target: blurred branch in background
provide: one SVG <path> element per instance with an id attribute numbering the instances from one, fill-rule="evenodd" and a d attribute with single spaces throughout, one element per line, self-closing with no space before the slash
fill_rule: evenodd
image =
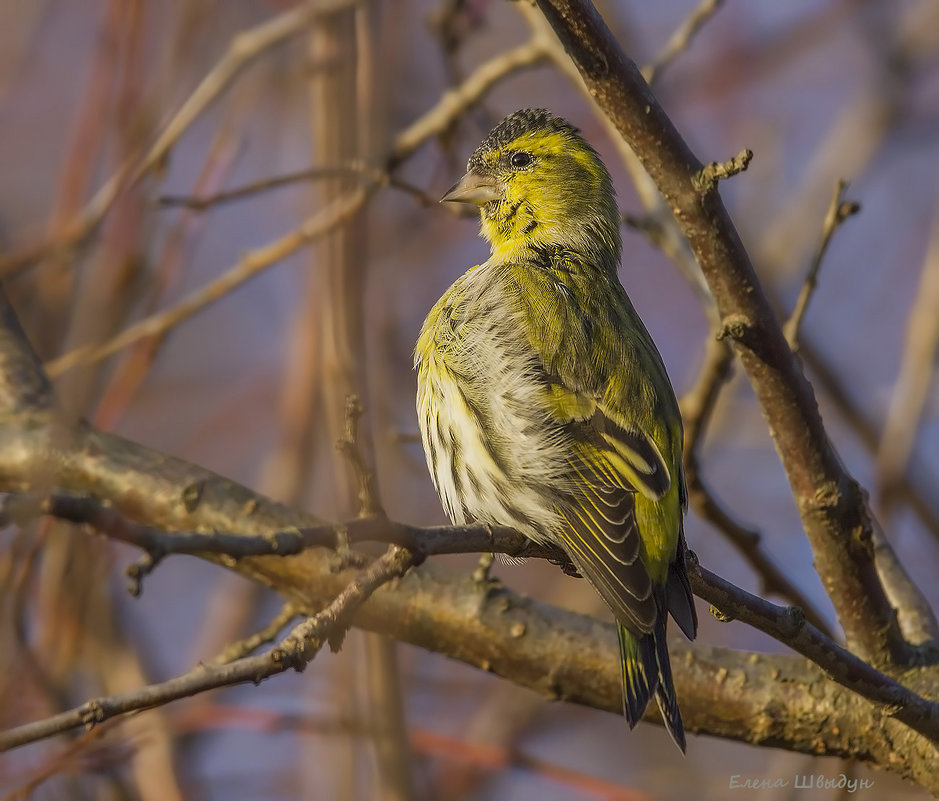
<path id="1" fill-rule="evenodd" d="M 896 503 L 899 486 L 903 483 L 927 402 L 929 390 L 935 383 L 936 362 L 939 357 L 939 214 L 937 212 L 923 263 L 920 281 L 910 310 L 902 356 L 877 456 L 879 504 L 886 515 Z M 935 211 L 939 212 L 939 194 Z"/>
<path id="2" fill-rule="evenodd" d="M 300 3 L 294 8 L 250 30 L 244 31 L 233 38 L 228 52 L 204 79 L 167 125 L 158 139 L 137 164 L 130 159 L 107 181 L 86 207 L 66 221 L 57 223 L 53 234 L 43 242 L 26 247 L 18 253 L 7 254 L 0 263 L 0 276 L 9 277 L 54 252 L 67 257 L 74 246 L 80 244 L 93 233 L 123 189 L 164 164 L 172 148 L 197 117 L 218 98 L 242 70 L 267 51 L 306 29 L 321 14 L 325 15 L 361 0 L 325 0 L 319 3 Z M 79 126 L 81 134 L 75 137 L 76 148 L 95 139 L 92 127 L 106 119 L 98 102 L 85 105 L 84 124 Z M 104 59 L 110 57 L 114 48 L 102 47 L 95 51 L 102 55 L 92 86 L 98 87 L 110 70 Z M 77 167 L 90 165 L 91 161 L 77 152 L 67 163 Z M 128 5 L 115 0 L 111 6 L 117 16 Z M 102 97 L 103 93 L 95 92 L 92 97 Z M 79 183 L 73 178 L 72 185 Z"/>
<path id="3" fill-rule="evenodd" d="M 380 178 L 365 179 L 357 188 L 351 188 L 325 208 L 318 210 L 299 228 L 275 241 L 246 255 L 238 264 L 208 286 L 196 291 L 169 309 L 156 313 L 132 325 L 109 341 L 99 345 L 84 345 L 50 362 L 46 367 L 53 378 L 77 366 L 93 364 L 144 338 L 160 336 L 299 249 L 324 236 L 359 212 L 375 191 L 388 180 L 382 172 Z M 503 54 L 478 68 L 461 86 L 447 92 L 438 104 L 396 137 L 384 161 L 390 169 L 403 161 L 427 140 L 447 130 L 466 109 L 474 104 L 499 81 L 516 70 L 534 63 L 543 57 L 543 46 L 534 39 L 530 43 Z"/>

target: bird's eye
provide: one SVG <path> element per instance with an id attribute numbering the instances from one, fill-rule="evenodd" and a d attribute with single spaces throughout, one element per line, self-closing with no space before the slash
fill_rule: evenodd
<path id="1" fill-rule="evenodd" d="M 529 166 L 533 162 L 533 157 L 531 153 L 524 151 L 516 151 L 511 155 L 510 162 L 513 167 L 522 168 Z"/>

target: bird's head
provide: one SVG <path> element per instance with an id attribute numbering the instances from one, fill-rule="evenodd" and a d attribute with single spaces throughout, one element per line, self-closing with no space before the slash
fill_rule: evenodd
<path id="1" fill-rule="evenodd" d="M 619 214 L 609 173 L 596 152 L 570 123 L 542 109 L 525 109 L 513 113 L 497 125 L 469 159 L 466 175 L 441 199 L 446 202 L 470 203 L 481 207 L 482 234 L 491 242 L 494 256 L 509 257 L 521 251 L 544 247 L 568 248 L 613 266 L 618 262 L 620 249 Z"/>

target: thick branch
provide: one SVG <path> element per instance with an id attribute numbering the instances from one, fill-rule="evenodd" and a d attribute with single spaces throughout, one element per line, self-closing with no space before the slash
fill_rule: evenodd
<path id="1" fill-rule="evenodd" d="M 364 605 L 357 624 L 496 672 L 520 684 L 551 695 L 607 709 L 619 709 L 619 680 L 612 633 L 601 624 L 525 600 L 491 583 L 440 574 L 428 564 L 394 589 L 380 591 L 381 602 Z M 927 784 L 930 775 L 919 762 L 926 757 L 939 758 L 934 746 L 876 707 L 822 679 L 821 673 L 782 658 L 720 652 L 698 647 L 673 649 L 676 677 L 689 729 L 806 751 L 850 755 L 874 761 Z M 49 446 L 49 435 L 33 425 L 24 429 L 0 425 L 0 487 L 6 490 L 27 484 L 37 459 L 55 466 L 55 485 L 79 492 L 97 492 L 107 497 L 118 512 L 159 526 L 199 532 L 240 530 L 260 534 L 304 526 L 318 527 L 316 521 L 199 468 L 100 432 L 86 430 L 69 453 Z M 341 592 L 355 573 L 335 571 L 341 560 L 329 551 L 315 548 L 294 556 L 212 557 L 273 588 L 302 609 L 318 609 Z M 452 531 L 447 537 L 478 537 L 481 544 L 504 535 L 502 530 Z M 778 683 L 791 669 L 799 687 Z M 725 687 L 727 677 L 746 676 L 745 689 L 733 680 Z M 897 752 L 887 753 L 881 743 L 892 742 Z M 935 687 L 927 683 L 921 691 L 935 695 Z M 901 763 L 880 760 L 896 759 L 896 753 L 905 754 Z M 779 705 L 779 692 L 787 695 L 786 705 Z"/>
<path id="2" fill-rule="evenodd" d="M 863 491 L 843 467 L 824 430 L 813 393 L 787 343 L 763 293 L 744 248 L 715 187 L 701 184 L 703 165 L 690 150 L 649 89 L 635 65 L 625 55 L 594 7 L 586 0 L 536 0 L 539 7 L 553 27 L 599 103 L 638 156 L 671 207 L 700 264 L 717 305 L 725 334 L 731 338 L 766 416 L 815 555 L 815 563 L 845 631 L 850 649 L 870 660 L 907 662 L 911 655 L 875 570 L 871 537 L 872 522 Z"/>
<path id="3" fill-rule="evenodd" d="M 333 548 L 342 540 L 352 544 L 373 541 L 404 546 L 417 562 L 430 555 L 490 551 L 517 556 L 540 556 L 563 561 L 563 553 L 531 545 L 525 537 L 510 529 L 479 526 L 417 528 L 381 517 L 359 518 L 338 526 L 323 526 L 245 537 L 234 534 L 170 533 L 128 522 L 111 509 L 101 506 L 95 499 L 56 495 L 37 503 L 32 499 L 11 499 L 4 505 L 0 523 L 35 510 L 91 525 L 105 534 L 147 549 L 151 554 L 192 553 L 223 555 L 239 558 L 268 554 L 278 556 L 301 553 L 306 548 L 320 546 Z M 705 569 L 694 566 L 692 576 L 695 593 L 719 609 L 726 619 L 738 619 L 779 640 L 822 667 L 831 678 L 872 701 L 889 707 L 897 718 L 939 743 L 939 704 L 927 701 L 842 648 L 805 618 L 803 611 L 796 607 L 779 607 L 741 589 Z"/>
<path id="4" fill-rule="evenodd" d="M 838 645 L 806 619 L 801 609 L 794 607 L 780 607 L 751 594 L 703 568 L 697 567 L 691 574 L 692 586 L 696 594 L 716 607 L 725 619 L 738 619 L 781 641 L 819 666 L 838 683 L 885 707 L 888 714 L 906 723 L 935 742 L 939 740 L 939 704 L 925 699 L 881 673 Z"/>
<path id="5" fill-rule="evenodd" d="M 613 626 L 518 596 L 497 582 L 480 582 L 464 574 L 450 576 L 427 564 L 392 587 L 381 588 L 357 613 L 354 624 L 449 656 L 498 674 L 548 696 L 620 713 L 620 681 Z M 899 710 L 871 703 L 826 680 L 822 672 L 800 658 L 749 654 L 676 642 L 671 644 L 674 673 L 688 729 L 807 753 L 851 756 L 885 766 L 937 790 L 939 779 L 931 768 L 939 754 L 935 745 L 892 717 Z M 356 571 L 337 572 L 314 550 L 292 558 L 256 557 L 238 561 L 239 572 L 274 585 L 300 608 L 315 609 L 336 597 L 354 579 Z M 781 624 L 789 627 L 795 618 L 790 611 L 769 605 L 768 618 L 781 614 Z M 731 601 L 714 597 L 732 612 L 739 612 Z"/>
<path id="6" fill-rule="evenodd" d="M 689 500 L 694 510 L 723 533 L 758 575 L 763 593 L 779 595 L 802 609 L 809 620 L 826 633 L 830 633 L 821 614 L 809 598 L 781 569 L 762 546 L 760 532 L 741 524 L 724 507 L 705 483 L 699 462 L 704 434 L 712 416 L 720 391 L 730 374 L 733 356 L 730 346 L 722 340 L 713 337 L 707 344 L 704 361 L 695 385 L 680 401 L 684 428 L 683 459 Z"/>

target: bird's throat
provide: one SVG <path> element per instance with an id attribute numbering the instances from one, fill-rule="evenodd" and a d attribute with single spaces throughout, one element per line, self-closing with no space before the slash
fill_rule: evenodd
<path id="1" fill-rule="evenodd" d="M 616 223 L 607 223 L 601 215 L 591 215 L 583 219 L 570 219 L 560 215 L 539 215 L 531 205 L 524 201 L 515 204 L 503 201 L 489 204 L 481 208 L 481 233 L 491 246 L 493 259 L 500 261 L 521 260 L 535 251 L 558 248 L 574 252 L 595 263 L 618 263 L 621 237 Z"/>

